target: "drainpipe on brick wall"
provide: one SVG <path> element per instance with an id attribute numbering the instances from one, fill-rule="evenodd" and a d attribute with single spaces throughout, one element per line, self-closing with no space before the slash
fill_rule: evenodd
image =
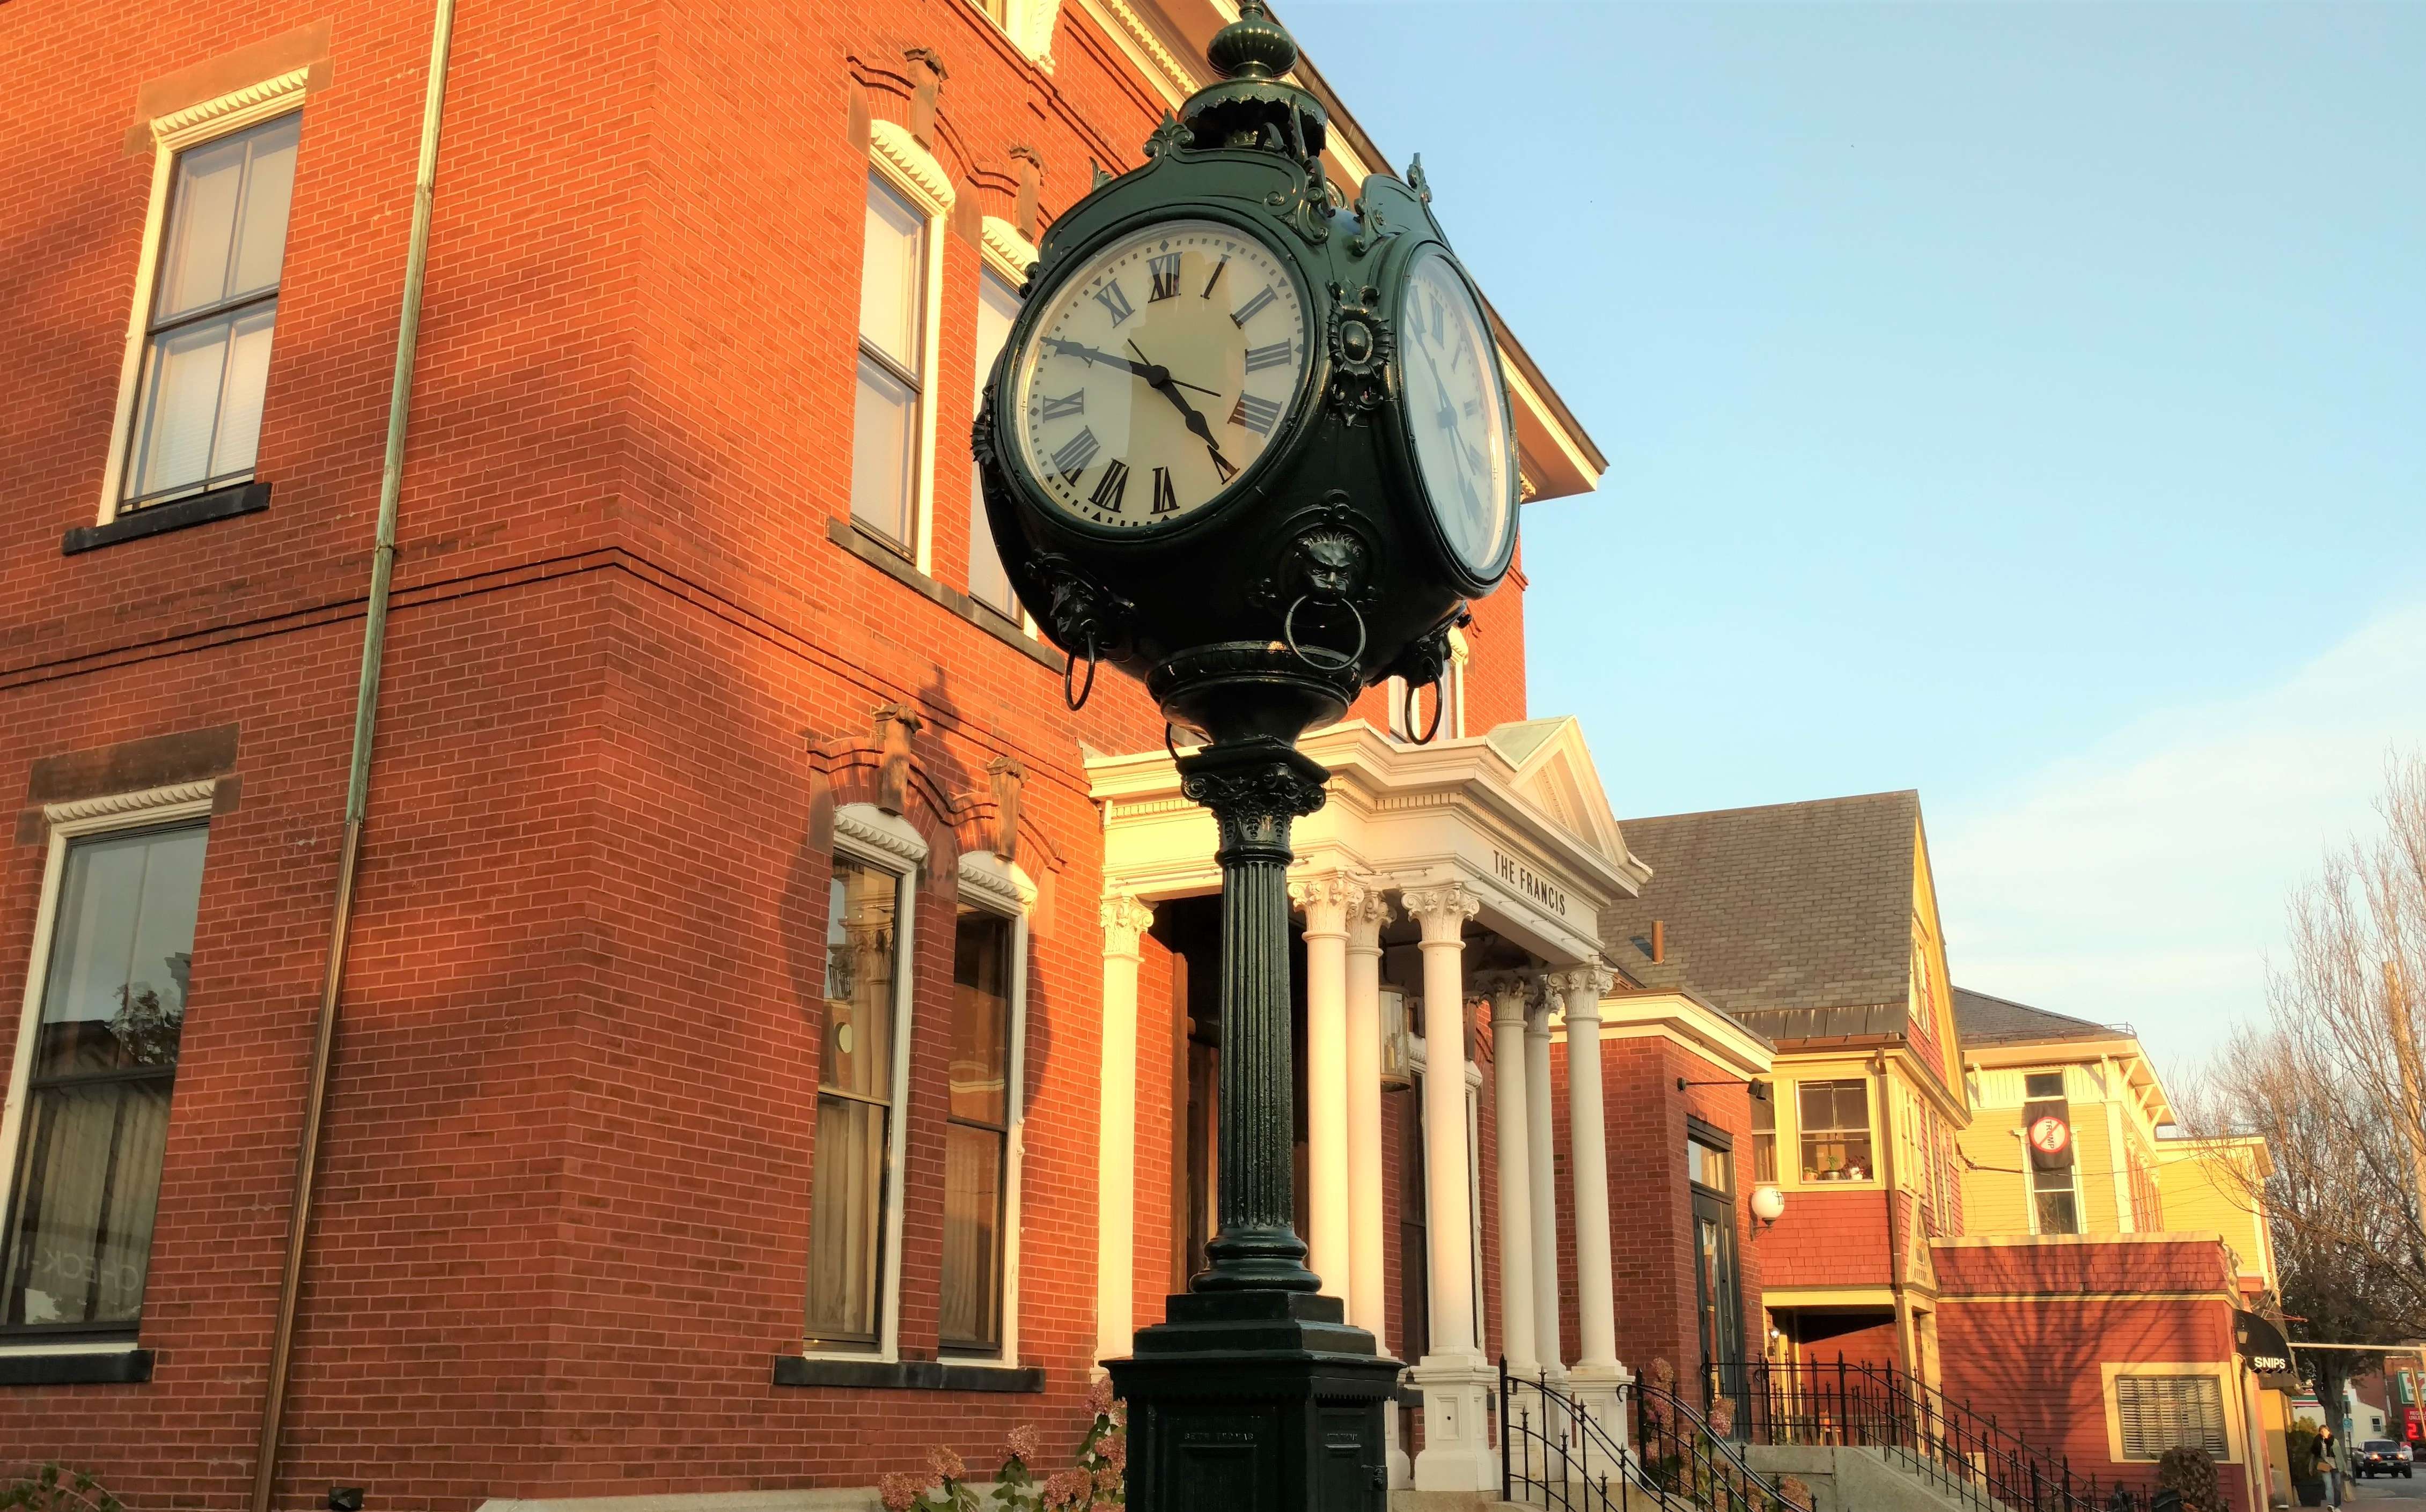
<path id="1" fill-rule="evenodd" d="M 369 773 L 395 556 L 403 459 L 434 200 L 434 184 L 456 0 L 436 0 L 432 38 L 380 496 L 342 840 L 332 907 L 331 936 L 293 1186 L 280 1295 L 259 1434 L 251 1512 L 270 1512 L 306 1247 L 369 780 Z"/>

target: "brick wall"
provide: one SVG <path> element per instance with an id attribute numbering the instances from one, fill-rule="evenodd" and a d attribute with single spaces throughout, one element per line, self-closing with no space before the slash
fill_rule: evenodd
<path id="1" fill-rule="evenodd" d="M 977 1460 L 1023 1420 L 1073 1440 L 1092 1349 L 1094 1103 L 1100 1005 L 1099 844 L 1081 751 L 1150 749 L 1163 728 L 1138 688 L 1108 677 L 1082 716 L 1062 710 L 1058 673 L 830 543 L 828 523 L 847 516 L 859 228 L 866 161 L 847 129 L 855 91 L 876 117 L 903 121 L 902 50 L 935 47 L 949 66 L 935 149 L 964 197 L 989 214 L 1015 214 L 1015 144 L 1043 156 L 1046 217 L 1087 189 L 1089 160 L 1125 167 L 1163 107 L 1081 9 L 1064 8 L 1052 75 L 1031 68 L 971 6 L 660 5 L 643 24 L 604 0 L 506 0 L 459 15 L 403 492 L 398 566 L 364 850 L 279 1499 L 315 1506 L 330 1483 L 370 1485 L 380 1508 L 470 1507 L 481 1499 L 867 1484 L 945 1439 Z M 244 1 L 188 10 L 117 3 L 0 8 L 21 85 L 7 105 L 0 348 L 20 378 L 0 439 L 0 790 L 22 795 L 35 760 L 217 725 L 240 732 L 211 839 L 142 1332 L 158 1368 L 144 1387 L 0 1388 L 0 1455 L 57 1455 L 95 1471 L 134 1507 L 237 1505 L 248 1488 L 330 910 L 429 28 L 425 0 Z M 869 711 L 899 700 L 922 713 L 908 815 L 934 848 L 920 893 L 914 1025 L 948 1013 L 954 860 L 978 838 L 990 759 L 1024 764 L 1023 862 L 1043 887 L 1029 949 L 1021 1355 L 1047 1376 L 1042 1398 L 774 1388 L 769 1367 L 801 1335 L 831 806 L 870 796 Z M 267 511 L 71 557 L 58 537 L 94 520 L 153 164 L 125 146 L 142 84 L 322 18 L 331 24 L 327 84 L 308 101 L 259 458 Z M 965 584 L 976 247 L 946 233 L 932 571 L 946 587 Z M 934 1353 L 945 1043 L 912 1034 L 902 1353 Z M 1524 712 L 1521 587 L 1479 605 L 1469 697 L 1477 729 Z M 14 1001 L 29 964 L 43 852 L 38 814 L 0 864 L 0 996 Z M 1150 945 L 1141 973 L 1140 1126 L 1169 1128 L 1170 956 Z M 1170 1268 L 1168 1148 L 1139 1152 L 1138 1316 L 1158 1317 Z"/>

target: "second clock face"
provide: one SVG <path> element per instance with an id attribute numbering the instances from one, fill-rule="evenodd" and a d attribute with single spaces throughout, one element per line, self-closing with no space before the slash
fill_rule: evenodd
<path id="1" fill-rule="evenodd" d="M 1178 523 L 1219 497 L 1276 437 L 1298 394 L 1308 360 L 1308 320 L 1292 278 L 1259 240 L 1217 221 L 1175 219 L 1127 236 L 1103 249 L 1054 290 L 1019 356 L 1010 405 L 1025 469 L 1055 505 L 1079 519 L 1111 528 L 1149 529 Z"/>

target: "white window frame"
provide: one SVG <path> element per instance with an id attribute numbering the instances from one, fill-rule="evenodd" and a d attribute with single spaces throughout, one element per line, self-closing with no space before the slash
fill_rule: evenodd
<path id="1" fill-rule="evenodd" d="M 2034 1236 L 2044 1233 L 2037 1199 L 2041 1193 L 2031 1150 L 2025 1129 L 2021 1141 L 2023 1198 L 2030 1223 L 2030 1231 Z M 2076 1153 L 2075 1163 L 2063 1172 L 2074 1200 L 2076 1226 L 2073 1235 L 2085 1235 L 2091 1232 L 2079 1176 L 2079 1164 Z"/>
<path id="2" fill-rule="evenodd" d="M 932 576 L 934 475 L 937 448 L 937 383 L 939 378 L 946 230 L 958 193 L 947 171 L 904 125 L 880 119 L 870 122 L 870 169 L 927 219 L 920 308 L 920 360 L 916 447 L 910 512 L 911 540 L 903 543 L 919 572 Z"/>
<path id="3" fill-rule="evenodd" d="M 959 898 L 962 904 L 1004 917 L 1011 923 L 1010 1020 L 1007 1037 L 1004 1198 L 1002 1220 L 1002 1293 L 1001 1348 L 993 1355 L 953 1352 L 948 1357 L 954 1363 L 1016 1366 L 1019 1359 L 1019 1322 L 1022 1185 L 1025 1148 L 1025 1046 L 1027 1016 L 1027 982 L 1029 922 L 1038 895 L 1037 886 L 1015 861 L 1007 861 L 988 851 L 963 853 L 958 863 Z"/>
<path id="4" fill-rule="evenodd" d="M 2101 1394 L 2109 1440 L 2110 1459 L 2114 1464 L 2154 1465 L 2159 1456 L 2126 1456 L 2118 1378 L 2187 1377 L 2209 1380 L 2216 1386 L 2226 1453 L 2218 1458 L 2218 1464 L 2244 1464 L 2243 1412 L 2234 1410 L 2239 1403 L 2238 1362 L 2101 1362 Z"/>
<path id="5" fill-rule="evenodd" d="M 916 945 L 914 906 L 918 880 L 930 850 L 924 838 L 907 821 L 865 803 L 837 807 L 833 816 L 832 849 L 838 854 L 892 875 L 896 877 L 896 968 L 893 980 L 895 1023 L 891 1116 L 887 1132 L 885 1210 L 881 1217 L 883 1255 L 878 1299 L 878 1343 L 876 1350 L 808 1347 L 803 1289 L 803 1358 L 896 1362 L 898 1359 L 899 1301 L 915 951 Z"/>
<path id="6" fill-rule="evenodd" d="M 152 120 L 148 124 L 154 145 L 154 172 L 122 361 L 120 384 L 96 522 L 106 525 L 118 516 L 135 425 L 161 250 L 177 158 L 185 152 L 303 108 L 309 68 L 299 68 Z"/>
<path id="7" fill-rule="evenodd" d="M 75 840 L 123 830 L 142 829 L 209 817 L 216 780 L 204 780 L 45 806 L 49 840 L 22 1009 L 5 1104 L 0 1104 L 0 1215 L 11 1210 L 13 1182 L 55 937 L 58 900 L 69 848 Z M 122 1353 L 138 1347 L 134 1339 L 79 1341 L 53 1338 L 0 1343 L 0 1354 Z"/>

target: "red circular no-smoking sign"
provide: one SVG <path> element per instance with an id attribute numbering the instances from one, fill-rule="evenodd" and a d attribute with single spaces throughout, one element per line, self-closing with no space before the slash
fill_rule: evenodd
<path id="1" fill-rule="evenodd" d="M 2033 1148 L 2046 1154 L 2054 1155 L 2062 1153 L 2068 1147 L 2071 1135 L 2067 1123 L 2062 1118 L 2053 1115 L 2046 1115 L 2034 1121 L 2030 1128 L 2028 1137 Z"/>

